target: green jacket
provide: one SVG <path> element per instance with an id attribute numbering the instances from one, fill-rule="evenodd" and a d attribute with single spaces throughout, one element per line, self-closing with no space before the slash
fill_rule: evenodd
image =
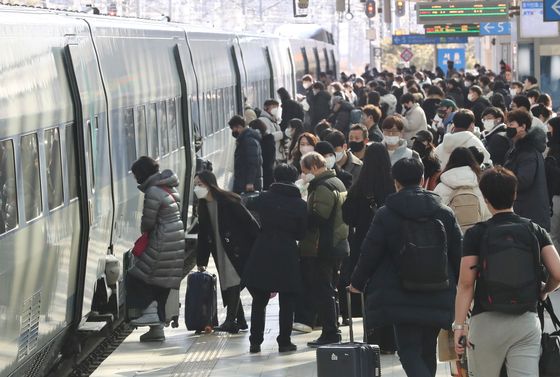
<path id="1" fill-rule="evenodd" d="M 349 250 L 348 239 L 348 225 L 344 223 L 342 216 L 342 206 L 346 197 L 346 190 L 344 185 L 336 176 L 334 170 L 328 170 L 311 181 L 308 188 L 308 198 L 307 202 L 308 212 L 308 226 L 305 237 L 300 244 L 301 256 L 338 257 L 343 257 L 348 255 Z"/>

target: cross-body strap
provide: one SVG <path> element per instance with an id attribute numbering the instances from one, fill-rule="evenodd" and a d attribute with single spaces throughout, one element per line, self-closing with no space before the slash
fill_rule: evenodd
<path id="1" fill-rule="evenodd" d="M 545 301 L 539 301 L 537 308 L 538 315 L 541 325 L 541 332 L 544 332 L 544 312 L 546 311 L 549 315 L 556 330 L 560 329 L 560 321 L 556 315 L 549 296 Z"/>
<path id="2" fill-rule="evenodd" d="M 168 193 L 171 197 L 176 204 L 177 202 L 173 194 L 175 193 L 167 186 L 158 186 L 162 189 Z"/>

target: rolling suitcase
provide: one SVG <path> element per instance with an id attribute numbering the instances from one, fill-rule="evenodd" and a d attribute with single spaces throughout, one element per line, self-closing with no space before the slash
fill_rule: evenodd
<path id="1" fill-rule="evenodd" d="M 347 290 L 347 296 L 349 311 L 349 321 L 350 343 L 345 343 L 333 344 L 322 346 L 317 349 L 317 377 L 337 377 L 341 376 L 350 377 L 381 377 L 380 349 L 379 346 L 365 343 L 354 342 L 353 325 L 351 310 L 351 293 Z M 361 293 L 362 313 L 364 324 L 364 342 L 367 342 L 367 334 L 365 322 L 365 312 L 364 297 Z"/>
<path id="2" fill-rule="evenodd" d="M 217 276 L 206 272 L 192 272 L 187 275 L 187 288 L 185 300 L 185 323 L 188 330 L 193 330 L 197 332 L 211 332 L 213 327 L 218 326 L 217 313 Z"/>

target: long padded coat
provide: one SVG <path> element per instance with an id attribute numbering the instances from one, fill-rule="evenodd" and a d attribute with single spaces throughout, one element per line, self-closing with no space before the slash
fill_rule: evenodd
<path id="1" fill-rule="evenodd" d="M 178 289 L 183 278 L 183 268 L 185 252 L 184 231 L 180 209 L 180 197 L 176 189 L 179 183 L 178 177 L 170 170 L 165 170 L 149 177 L 139 188 L 144 194 L 144 203 L 141 224 L 141 233 L 149 232 L 149 243 L 147 249 L 139 257 L 135 257 L 135 264 L 129 273 L 148 284 L 166 288 Z M 171 194 L 166 191 L 163 187 L 167 188 Z"/>

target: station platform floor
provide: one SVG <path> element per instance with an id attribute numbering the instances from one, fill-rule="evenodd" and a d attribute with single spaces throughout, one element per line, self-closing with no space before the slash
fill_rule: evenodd
<path id="1" fill-rule="evenodd" d="M 166 341 L 162 342 L 148 343 L 139 343 L 139 336 L 145 332 L 147 328 L 136 329 L 124 341 L 98 368 L 91 376 L 96 377 L 120 376 L 125 377 L 243 377 L 317 377 L 316 358 L 316 350 L 306 346 L 307 342 L 319 337 L 320 331 L 305 334 L 294 332 L 291 341 L 298 346 L 298 351 L 290 353 L 278 354 L 276 339 L 278 332 L 278 298 L 273 298 L 267 308 L 265 336 L 261 354 L 249 354 L 249 332 L 244 332 L 234 335 L 218 332 L 210 334 L 195 335 L 193 331 L 188 331 L 184 324 L 184 319 L 180 317 L 180 325 L 177 329 L 165 328 Z M 398 359 L 397 355 L 381 355 L 382 376 L 393 377 L 406 377 Z M 247 318 L 249 321 L 251 297 L 245 289 L 242 293 L 242 300 Z M 438 363 L 437 377 L 451 376 L 449 363 Z M 362 319 L 355 319 L 354 327 L 356 339 L 362 339 Z M 348 327 L 341 327 L 343 341 L 348 341 Z M 184 281 L 180 295 L 184 309 L 184 294 L 186 289 Z M 221 323 L 225 316 L 225 311 L 220 306 L 219 317 Z M 560 296 L 554 295 L 555 306 L 560 305 Z M 218 298 L 219 307 L 222 301 Z"/>

